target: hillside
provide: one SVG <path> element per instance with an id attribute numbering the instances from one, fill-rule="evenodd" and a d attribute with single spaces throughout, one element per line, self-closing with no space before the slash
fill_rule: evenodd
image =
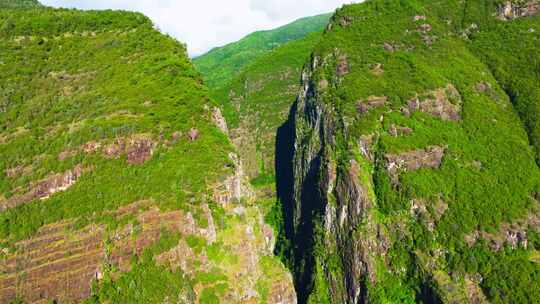
<path id="1" fill-rule="evenodd" d="M 271 50 L 287 42 L 303 38 L 310 33 L 322 30 L 327 24 L 331 14 L 325 14 L 325 15 L 303 18 L 289 24 L 273 30 L 263 31 L 253 33 L 238 41 L 212 50 L 206 54 L 194 59 L 194 63 L 198 70 L 203 74 L 206 85 L 212 89 L 220 88 L 227 84 L 231 79 L 237 75 L 241 68 L 251 63 Z"/>
<path id="2" fill-rule="evenodd" d="M 293 273 L 300 303 L 536 303 L 540 295 L 540 171 L 538 166 L 540 107 L 539 89 L 540 1 L 425 1 L 371 0 L 361 4 L 348 5 L 336 12 L 302 73 L 302 90 L 278 139 L 278 150 L 289 152 L 278 157 L 277 187 L 284 217 L 282 252 Z"/>
<path id="3" fill-rule="evenodd" d="M 148 18 L 136 13 L 108 11 L 86 11 L 42 8 L 33 10 L 0 9 L 0 156 L 0 302 L 54 303 L 238 303 L 242 301 L 262 303 L 296 302 L 290 276 L 272 253 L 274 240 L 272 229 L 262 221 L 266 205 L 254 202 L 233 146 L 223 130 L 223 117 L 188 57 L 182 44 L 156 31 Z"/>
<path id="4" fill-rule="evenodd" d="M 42 5 L 36 0 L 0 0 L 0 9 L 4 8 L 5 9 L 27 8 L 29 8 L 38 7 Z"/>
<path id="5" fill-rule="evenodd" d="M 312 49 L 320 37 L 320 33 L 314 33 L 305 38 L 287 43 L 263 56 L 241 70 L 238 75 L 222 88 L 217 90 L 212 90 L 212 95 L 223 104 L 224 116 L 228 123 L 230 137 L 238 148 L 247 175 L 258 185 L 274 183 L 274 162 L 276 129 L 287 120 L 290 108 L 300 88 L 299 76 L 304 62 L 308 59 Z"/>

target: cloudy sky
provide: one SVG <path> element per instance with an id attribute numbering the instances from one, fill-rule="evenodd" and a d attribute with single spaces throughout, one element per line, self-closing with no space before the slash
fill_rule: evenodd
<path id="1" fill-rule="evenodd" d="M 298 18 L 329 12 L 344 4 L 354 2 L 350 0 L 212 0 L 40 0 L 43 4 L 56 7 L 73 7 L 83 9 L 122 9 L 142 12 L 151 18 L 161 30 L 188 44 L 189 53 L 193 56 L 199 55 L 214 47 L 235 41 L 256 30 L 269 29 L 286 24 Z"/>

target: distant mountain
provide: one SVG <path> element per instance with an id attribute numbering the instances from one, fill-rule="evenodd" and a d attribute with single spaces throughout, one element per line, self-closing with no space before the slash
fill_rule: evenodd
<path id="1" fill-rule="evenodd" d="M 252 62 L 269 51 L 289 41 L 300 39 L 313 32 L 323 30 L 332 14 L 325 14 L 318 16 L 303 18 L 289 24 L 273 30 L 255 32 L 238 41 L 212 50 L 208 53 L 194 59 L 194 63 L 197 68 L 203 75 L 206 84 L 212 89 L 220 87 L 226 83 L 239 72 L 242 67 Z"/>

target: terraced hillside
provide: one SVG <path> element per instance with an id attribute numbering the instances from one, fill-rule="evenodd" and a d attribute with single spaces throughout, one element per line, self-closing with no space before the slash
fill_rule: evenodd
<path id="1" fill-rule="evenodd" d="M 540 171 L 538 165 L 538 85 L 540 81 L 540 1 L 428 1 L 368 0 L 361 4 L 348 5 L 337 11 L 302 74 L 302 89 L 285 129 L 291 131 L 279 138 L 278 148 L 290 153 L 278 158 L 278 191 L 283 207 L 286 255 L 293 270 L 300 303 L 536 303 L 540 297 Z"/>
<path id="2" fill-rule="evenodd" d="M 49 302 L 124 303 L 296 303 L 290 276 L 272 254 L 274 239 L 272 229 L 263 222 L 264 206 L 254 202 L 233 145 L 223 131 L 224 121 L 181 44 L 155 30 L 149 19 L 137 13 L 106 11 L 100 12 L 42 8 L 34 9 L 2 9 L 0 13 L 0 190 L 0 302 L 45 303 Z"/>

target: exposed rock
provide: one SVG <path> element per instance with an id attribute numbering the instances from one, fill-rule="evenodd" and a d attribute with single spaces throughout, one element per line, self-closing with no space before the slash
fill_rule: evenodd
<path id="1" fill-rule="evenodd" d="M 200 230 L 200 234 L 204 236 L 207 240 L 210 245 L 216 241 L 216 229 L 211 211 L 207 204 L 203 204 L 202 208 L 207 222 L 208 223 L 206 228 Z"/>
<path id="2" fill-rule="evenodd" d="M 423 33 L 426 33 L 431 31 L 432 30 L 432 26 L 430 24 L 424 23 L 426 24 L 422 24 L 418 26 L 418 30 Z"/>
<path id="3" fill-rule="evenodd" d="M 484 231 L 474 231 L 464 236 L 465 242 L 471 247 L 475 245 L 478 240 L 482 239 L 487 241 L 491 249 L 495 251 L 499 251 L 506 245 L 514 249 L 521 247 L 527 249 L 528 247 L 528 243 L 527 230 L 531 229 L 540 233 L 540 217 L 537 212 L 531 212 L 527 217 L 510 223 L 504 223 L 500 225 L 499 231 L 495 233 L 491 233 Z"/>
<path id="4" fill-rule="evenodd" d="M 413 199 L 411 202 L 410 214 L 417 219 L 422 220 L 425 224 L 429 231 L 433 232 L 435 228 L 436 224 L 442 217 L 448 208 L 448 206 L 441 197 L 437 197 L 439 198 L 429 200 L 423 199 Z M 428 210 L 431 209 L 432 211 Z"/>
<path id="5" fill-rule="evenodd" d="M 151 139 L 147 138 L 132 138 L 129 142 L 127 149 L 127 160 L 129 164 L 139 165 L 144 163 L 152 157 L 155 144 Z"/>
<path id="6" fill-rule="evenodd" d="M 235 201 L 239 201 L 243 198 L 251 199 L 254 195 L 253 190 L 251 189 L 244 173 L 242 163 L 236 154 L 232 153 L 228 155 L 234 165 L 234 173 L 226 177 L 224 181 L 220 184 L 214 187 L 213 197 L 214 201 L 222 205 L 226 205 L 231 203 Z"/>
<path id="7" fill-rule="evenodd" d="M 384 107 L 389 99 L 385 96 L 369 96 L 366 100 L 362 100 L 357 102 L 357 110 L 359 114 L 364 114 L 368 112 L 372 109 L 377 108 Z"/>
<path id="8" fill-rule="evenodd" d="M 382 64 L 380 63 L 375 63 L 377 64 L 370 65 L 370 71 L 373 75 L 378 76 L 382 76 L 384 74 L 384 70 Z"/>
<path id="9" fill-rule="evenodd" d="M 498 102 L 502 99 L 501 98 L 492 87 L 491 83 L 485 82 L 480 82 L 475 85 L 475 91 L 480 94 L 485 94 L 495 101 Z"/>
<path id="10" fill-rule="evenodd" d="M 498 12 L 498 18 L 501 20 L 511 20 L 522 17 L 528 17 L 536 15 L 540 12 L 540 1 L 536 0 L 521 1 L 517 0 L 513 0 L 511 1 L 507 1 L 503 4 L 499 5 Z"/>
<path id="11" fill-rule="evenodd" d="M 324 90 L 328 88 L 329 84 L 329 82 L 325 79 L 321 79 L 323 80 L 320 80 L 318 84 L 318 88 L 321 90 Z"/>
<path id="12" fill-rule="evenodd" d="M 30 165 L 26 166 L 20 165 L 15 167 L 6 169 L 5 172 L 6 177 L 14 179 L 23 176 L 25 176 L 31 173 L 32 171 L 32 166 Z"/>
<path id="13" fill-rule="evenodd" d="M 480 286 L 482 282 L 482 276 L 478 274 L 474 275 L 465 275 L 465 288 L 467 296 L 469 303 L 474 304 L 488 304 L 489 302 L 486 297 Z"/>
<path id="14" fill-rule="evenodd" d="M 483 82 L 481 82 L 476 84 L 475 88 L 478 93 L 484 93 L 491 89 L 491 85 L 489 83 Z"/>
<path id="15" fill-rule="evenodd" d="M 176 131 L 172 134 L 172 138 L 173 142 L 176 142 L 177 141 L 181 138 L 182 134 L 180 131 Z"/>
<path id="16" fill-rule="evenodd" d="M 415 22 L 419 21 L 423 21 L 427 20 L 426 16 L 422 15 L 417 15 L 413 17 L 413 21 Z"/>
<path id="17" fill-rule="evenodd" d="M 411 128 L 402 126 L 397 126 L 394 124 L 393 123 L 390 127 L 389 132 L 390 135 L 394 137 L 402 136 L 404 135 L 408 135 L 412 134 L 413 130 Z"/>
<path id="18" fill-rule="evenodd" d="M 461 119 L 460 114 L 462 101 L 461 96 L 457 90 L 453 85 L 449 84 L 446 88 L 442 88 L 434 90 L 411 99 L 408 103 L 408 111 L 411 112 L 420 111 L 439 118 L 443 120 L 458 121 Z"/>
<path id="19" fill-rule="evenodd" d="M 383 45 L 384 49 L 387 51 L 392 53 L 396 51 L 397 49 L 398 48 L 394 45 L 386 42 Z"/>
<path id="20" fill-rule="evenodd" d="M 360 137 L 359 142 L 360 151 L 363 156 L 372 163 L 374 161 L 374 157 L 372 149 L 373 144 L 374 140 L 374 135 L 364 135 Z"/>
<path id="21" fill-rule="evenodd" d="M 350 71 L 349 62 L 348 64 L 347 56 L 345 55 L 341 55 L 338 57 L 338 61 L 336 69 L 336 74 L 340 77 L 342 77 L 349 73 Z"/>
<path id="22" fill-rule="evenodd" d="M 81 165 L 77 165 L 73 170 L 69 170 L 62 174 L 56 174 L 36 183 L 33 183 L 29 185 L 30 190 L 24 194 L 20 195 L 15 195 L 7 199 L 0 199 L 0 212 L 20 205 L 25 204 L 37 199 L 45 200 L 55 193 L 64 191 L 73 186 L 82 175 L 85 170 Z"/>
<path id="23" fill-rule="evenodd" d="M 116 138 L 112 144 L 107 145 L 103 151 L 104 155 L 109 158 L 118 158 L 121 156 L 120 155 L 124 153 L 126 148 L 126 144 L 125 139 L 121 138 Z"/>
<path id="24" fill-rule="evenodd" d="M 352 159 L 346 169 L 338 170 L 329 148 L 336 142 L 335 136 L 339 123 L 334 121 L 333 108 L 321 99 L 325 95 L 320 95 L 311 80 L 313 67 L 318 66 L 312 62 L 311 66 L 306 68 L 302 73 L 303 88 L 298 97 L 295 111 L 294 124 L 296 128 L 294 136 L 295 141 L 292 168 L 294 177 L 291 196 L 284 204 L 290 204 L 290 214 L 287 220 L 291 225 L 291 232 L 288 236 L 294 248 L 294 259 L 295 269 L 303 269 L 294 273 L 299 295 L 299 302 L 306 303 L 312 288 L 327 288 L 331 303 L 360 303 L 362 295 L 367 292 L 366 287 L 367 282 L 376 282 L 376 260 L 385 254 L 385 249 L 390 243 L 383 228 L 369 215 L 374 204 L 369 193 L 370 187 L 364 183 L 365 169 Z M 358 102 L 367 108 L 383 106 L 388 100 L 384 97 L 373 97 L 366 101 Z M 365 137 L 365 143 L 359 142 L 360 149 L 364 146 L 364 155 L 371 155 L 368 146 L 373 139 Z M 330 271 L 326 271 L 327 267 L 340 267 L 344 272 L 339 274 Z M 315 275 L 323 279 L 324 283 L 312 281 Z M 318 219 L 322 220 L 320 232 L 316 227 Z M 329 258 L 340 266 L 326 264 Z M 313 246 L 321 246 L 321 251 L 315 250 Z"/>
<path id="25" fill-rule="evenodd" d="M 78 151 L 74 150 L 68 150 L 61 152 L 58 156 L 58 160 L 61 161 L 63 161 L 74 156 L 78 154 Z"/>
<path id="26" fill-rule="evenodd" d="M 386 162 L 386 167 L 389 174 L 394 185 L 399 185 L 399 173 L 406 171 L 414 171 L 423 168 L 439 168 L 445 153 L 445 148 L 438 146 L 432 146 L 425 149 L 418 150 L 407 152 L 400 154 L 388 154 L 385 156 Z"/>
<path id="27" fill-rule="evenodd" d="M 152 157 L 154 149 L 157 145 L 148 135 L 138 134 L 137 135 L 133 135 L 129 138 L 118 138 L 104 148 L 103 153 L 107 158 L 118 158 L 127 153 L 127 163 L 134 165 L 139 165 L 144 163 Z"/>
<path id="28" fill-rule="evenodd" d="M 342 27 L 347 27 L 351 25 L 354 20 L 352 17 L 348 16 L 343 16 L 336 22 Z"/>
<path id="29" fill-rule="evenodd" d="M 195 128 L 191 128 L 188 134 L 188 138 L 190 142 L 193 142 L 199 138 L 199 133 L 198 129 Z"/>
<path id="30" fill-rule="evenodd" d="M 96 141 L 90 141 L 82 146 L 83 151 L 88 154 L 96 152 L 101 148 L 101 143 Z"/>
<path id="31" fill-rule="evenodd" d="M 216 107 L 214 107 L 212 113 L 212 119 L 215 124 L 224 134 L 228 134 L 228 129 L 226 121 L 221 112 L 220 108 Z"/>

